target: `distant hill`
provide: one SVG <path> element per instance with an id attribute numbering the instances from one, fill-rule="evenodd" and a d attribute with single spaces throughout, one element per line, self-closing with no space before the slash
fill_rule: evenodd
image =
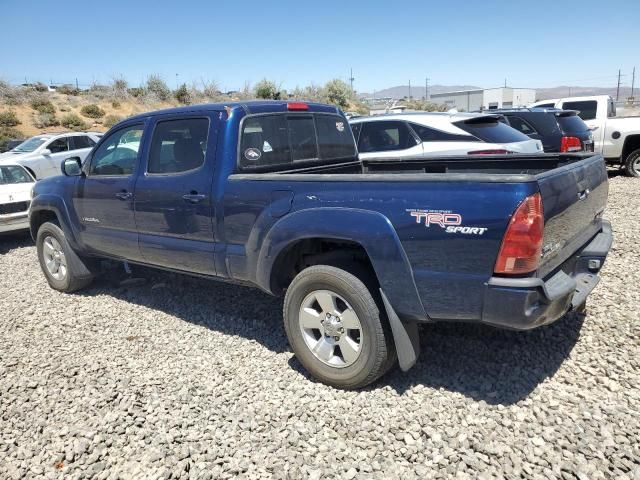
<path id="1" fill-rule="evenodd" d="M 536 89 L 536 95 L 539 100 L 572 96 L 611 95 L 615 100 L 616 94 L 616 87 L 591 87 L 569 86 L 557 86 L 559 87 L 547 88 L 540 88 Z M 621 87 L 620 92 L 619 99 L 622 100 L 626 99 L 631 93 L 630 87 Z M 640 93 L 640 89 L 636 88 L 634 92 L 636 96 Z"/>
<path id="2" fill-rule="evenodd" d="M 536 88 L 536 96 L 538 100 L 543 100 L 553 98 L 572 96 L 605 95 L 611 95 L 614 99 L 616 95 L 616 87 L 591 87 L 569 86 L 559 86 L 550 88 Z M 396 99 L 401 99 L 409 96 L 409 85 L 401 85 L 377 91 L 374 93 L 376 98 L 389 97 Z M 464 90 L 482 89 L 482 87 L 467 85 L 429 85 L 429 94 L 443 93 Z M 425 97 L 425 86 L 413 86 L 412 84 L 410 91 L 412 97 L 417 98 Z M 619 96 L 620 100 L 626 99 L 631 93 L 630 87 L 621 87 Z M 372 93 L 358 93 L 358 97 L 372 98 L 374 94 Z M 640 96 L 640 86 L 634 92 L 636 96 Z"/>
<path id="3" fill-rule="evenodd" d="M 410 90 L 408 85 L 401 85 L 377 91 L 375 93 L 376 98 L 390 97 L 396 99 L 400 99 L 409 96 L 410 92 L 412 97 L 420 98 L 425 96 L 425 86 L 412 85 Z M 469 85 L 429 85 L 429 95 L 439 93 L 463 90 L 468 90 L 482 88 Z M 359 96 L 369 98 L 374 96 L 373 93 L 358 93 Z"/>

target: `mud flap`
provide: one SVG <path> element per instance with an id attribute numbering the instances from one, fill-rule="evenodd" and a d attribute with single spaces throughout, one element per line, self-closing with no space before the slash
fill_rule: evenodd
<path id="1" fill-rule="evenodd" d="M 405 323 L 400 320 L 387 298 L 383 290 L 379 289 L 392 331 L 400 368 L 403 371 L 408 371 L 416 362 L 420 352 L 418 324 L 414 322 L 410 323 Z"/>

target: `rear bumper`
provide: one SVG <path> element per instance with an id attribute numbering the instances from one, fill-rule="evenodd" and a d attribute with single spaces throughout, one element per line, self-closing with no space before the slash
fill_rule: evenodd
<path id="1" fill-rule="evenodd" d="M 538 278 L 514 278 L 492 277 L 486 284 L 481 322 L 509 329 L 526 330 L 551 323 L 585 302 L 587 297 L 599 282 L 598 272 L 602 267 L 612 243 L 613 238 L 610 222 L 603 222 L 603 229 L 593 239 L 563 264 L 557 272 L 544 279 Z"/>

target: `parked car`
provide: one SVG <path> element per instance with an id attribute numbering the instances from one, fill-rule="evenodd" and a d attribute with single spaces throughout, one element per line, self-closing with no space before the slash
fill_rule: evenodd
<path id="1" fill-rule="evenodd" d="M 608 164 L 620 165 L 628 176 L 640 177 L 640 117 L 617 117 L 615 104 L 612 98 L 606 95 L 595 96 L 571 97 L 546 100 L 534 103 L 530 106 L 548 108 L 553 107 L 561 109 L 575 110 L 579 111 L 578 115 L 582 118 L 593 133 L 595 152 L 602 154 Z"/>
<path id="2" fill-rule="evenodd" d="M 32 137 L 11 150 L 0 155 L 0 165 L 5 164 L 9 165 L 19 164 L 25 167 L 34 178 L 38 179 L 61 174 L 61 165 L 64 159 L 73 155 L 84 159 L 100 138 L 95 134 L 84 132 L 68 132 L 57 134 L 45 134 Z"/>
<path id="3" fill-rule="evenodd" d="M 284 295 L 284 325 L 294 353 L 307 370 L 323 382 L 345 388 L 362 387 L 378 378 L 398 360 L 403 371 L 414 365 L 419 351 L 418 323 L 457 320 L 525 330 L 556 321 L 568 311 L 581 308 L 595 285 L 612 240 L 611 227 L 602 217 L 609 185 L 602 156 L 579 154 L 446 156 L 408 161 L 403 159 L 359 160 L 350 125 L 339 110 L 329 105 L 264 101 L 191 106 L 145 114 L 126 119 L 107 132 L 82 165 L 78 157 L 64 161 L 65 176 L 41 180 L 34 187 L 29 222 L 43 274 L 53 289 L 68 293 L 88 285 L 99 271 L 97 259 L 105 258 L 252 285 L 274 295 Z M 474 128 L 495 128 L 492 122 Z"/>
<path id="4" fill-rule="evenodd" d="M 13 140 L 8 140 L 6 141 L 2 144 L 0 144 L 0 153 L 3 153 L 10 150 L 14 148 L 20 144 L 25 140 L 23 139 L 17 139 Z"/>
<path id="5" fill-rule="evenodd" d="M 504 109 L 492 110 L 492 112 L 503 116 L 508 125 L 531 138 L 541 141 L 545 152 L 594 152 L 593 136 L 590 129 L 582 119 L 577 115 L 578 111 L 534 107 L 530 108 Z"/>
<path id="6" fill-rule="evenodd" d="M 494 115 L 467 113 L 404 113 L 353 118 L 350 122 L 357 142 L 360 159 L 391 158 L 416 159 L 435 157 L 446 155 L 466 155 L 520 153 L 542 153 L 542 143 L 538 140 L 534 140 L 500 122 L 500 116 Z"/>
<path id="7" fill-rule="evenodd" d="M 25 230 L 29 228 L 28 212 L 31 198 L 31 190 L 35 182 L 35 180 L 28 172 L 25 168 L 19 165 L 0 165 L 0 233 L 4 233 L 21 230 Z"/>

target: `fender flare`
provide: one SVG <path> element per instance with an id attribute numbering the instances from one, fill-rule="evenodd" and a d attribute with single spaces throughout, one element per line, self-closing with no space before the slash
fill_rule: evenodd
<path id="1" fill-rule="evenodd" d="M 275 223 L 265 236 L 258 254 L 256 276 L 256 281 L 260 287 L 267 291 L 272 292 L 271 280 L 273 267 L 278 256 L 288 247 L 301 240 L 317 238 L 351 241 L 360 245 L 365 249 L 373 267 L 379 283 L 393 309 L 403 321 L 429 320 L 417 291 L 411 266 L 394 228 L 389 219 L 380 213 L 362 209 L 335 207 L 320 207 L 296 211 L 287 215 Z"/>
<path id="2" fill-rule="evenodd" d="M 63 199 L 57 195 L 45 194 L 40 194 L 33 200 L 29 210 L 29 218 L 31 235 L 35 242 L 37 235 L 34 224 L 34 213 L 45 211 L 54 212 L 57 218 L 68 242 L 74 249 L 79 247 L 77 232 L 72 226 L 68 209 Z"/>

